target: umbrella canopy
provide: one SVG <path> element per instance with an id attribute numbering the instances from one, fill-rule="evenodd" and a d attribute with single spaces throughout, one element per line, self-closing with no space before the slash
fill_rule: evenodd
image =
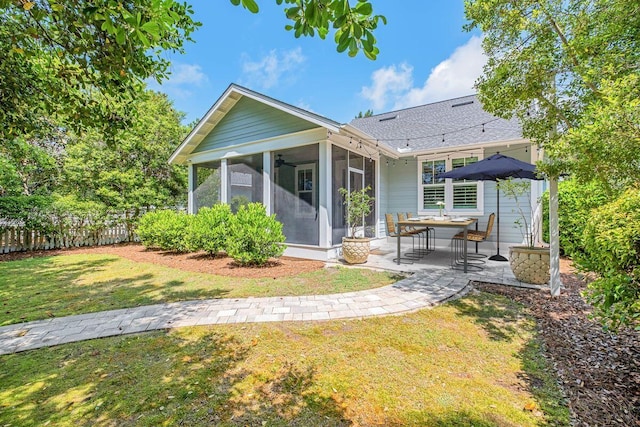
<path id="1" fill-rule="evenodd" d="M 466 179 L 471 180 L 488 180 L 495 181 L 499 179 L 516 178 L 520 178 L 536 180 L 542 180 L 536 174 L 536 169 L 534 165 L 500 154 L 496 154 L 477 162 L 445 173 L 438 174 L 438 178 Z"/>
<path id="2" fill-rule="evenodd" d="M 475 163 L 444 173 L 438 174 L 437 178 L 465 179 L 472 180 L 480 180 L 497 181 L 498 179 L 519 178 L 535 180 L 543 180 L 536 173 L 536 169 L 534 165 L 498 153 Z M 496 186 L 497 196 L 497 254 L 490 257 L 489 259 L 497 261 L 507 261 L 506 258 L 500 255 L 500 224 L 499 201 L 499 186 Z"/>

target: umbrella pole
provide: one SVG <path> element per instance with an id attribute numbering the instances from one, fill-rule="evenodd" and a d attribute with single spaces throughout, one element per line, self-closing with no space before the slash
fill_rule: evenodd
<path id="1" fill-rule="evenodd" d="M 500 255 L 500 201 L 499 203 L 500 197 L 499 184 L 496 180 L 496 193 L 497 197 L 496 204 L 497 210 L 496 208 L 497 213 L 496 217 L 497 225 L 497 254 L 490 257 L 489 256 L 489 260 L 498 261 L 508 261 L 504 256 Z"/>

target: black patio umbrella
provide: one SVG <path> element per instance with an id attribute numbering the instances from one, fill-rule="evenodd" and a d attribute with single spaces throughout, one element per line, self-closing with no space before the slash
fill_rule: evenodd
<path id="1" fill-rule="evenodd" d="M 475 163 L 444 173 L 438 174 L 436 178 L 445 178 L 475 180 L 479 180 L 496 181 L 500 179 L 515 178 L 519 178 L 535 180 L 543 180 L 536 173 L 535 165 L 530 164 L 498 153 Z M 497 261 L 507 261 L 506 258 L 500 255 L 500 228 L 499 185 L 496 186 L 497 196 L 496 216 L 497 220 L 497 254 L 490 257 L 489 259 Z"/>

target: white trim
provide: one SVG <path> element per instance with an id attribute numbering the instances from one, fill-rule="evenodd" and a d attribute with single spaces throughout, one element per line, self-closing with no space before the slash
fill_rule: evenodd
<path id="1" fill-rule="evenodd" d="M 332 158 L 331 143 L 324 141 L 319 144 L 318 173 L 318 191 L 319 239 L 319 245 L 322 247 L 330 247 L 332 243 L 332 205 L 331 201 L 332 197 Z"/>
<path id="2" fill-rule="evenodd" d="M 228 168 L 227 159 L 222 159 L 220 167 L 220 178 L 221 183 L 220 196 L 220 202 L 228 204 Z"/>
<path id="3" fill-rule="evenodd" d="M 272 164 L 271 159 L 271 152 L 266 150 L 263 154 L 263 171 L 262 175 L 263 181 L 263 205 L 265 206 L 267 215 L 271 215 L 272 211 L 271 194 L 271 179 L 270 177 L 272 168 L 271 167 Z"/>
<path id="4" fill-rule="evenodd" d="M 521 139 L 508 140 L 504 140 L 488 143 L 481 143 L 464 145 L 441 147 L 430 149 L 418 150 L 403 154 L 409 154 L 414 157 L 431 156 L 439 156 L 456 153 L 462 153 L 482 151 L 497 147 L 504 147 L 511 148 L 512 145 L 516 146 L 521 145 L 534 145 L 529 139 L 519 138 Z"/>
<path id="5" fill-rule="evenodd" d="M 197 179 L 197 170 L 194 164 L 190 163 L 188 166 L 188 196 L 187 211 L 190 215 L 195 213 L 195 194 L 194 192 L 196 187 Z"/>

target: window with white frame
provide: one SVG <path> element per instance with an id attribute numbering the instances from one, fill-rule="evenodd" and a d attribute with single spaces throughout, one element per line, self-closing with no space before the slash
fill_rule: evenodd
<path id="1" fill-rule="evenodd" d="M 420 176 L 421 190 L 419 194 L 419 206 L 421 211 L 434 211 L 439 209 L 439 202 L 444 202 L 444 208 L 448 213 L 477 212 L 482 211 L 482 183 L 478 181 L 443 179 L 436 178 L 438 174 L 472 164 L 480 160 L 478 155 L 461 154 L 459 155 L 451 155 L 446 158 L 426 158 L 421 160 Z"/>

